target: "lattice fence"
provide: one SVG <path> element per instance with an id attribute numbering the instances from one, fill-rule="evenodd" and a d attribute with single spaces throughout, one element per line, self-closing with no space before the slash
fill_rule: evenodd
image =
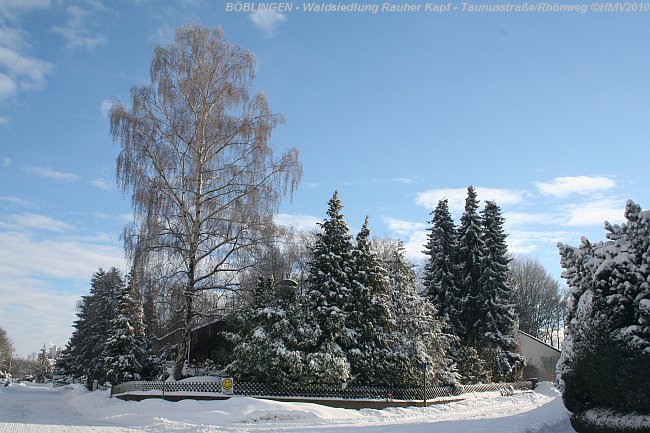
<path id="1" fill-rule="evenodd" d="M 398 388 L 321 386 L 305 386 L 273 385 L 254 383 L 240 382 L 234 384 L 233 395 L 257 397 L 286 397 L 384 400 L 402 400 L 411 401 L 422 400 L 424 396 L 424 387 Z M 157 382 L 135 381 L 114 386 L 111 390 L 111 395 L 158 390 L 164 393 L 184 392 L 191 393 L 222 393 L 221 382 Z M 453 397 L 472 392 L 498 392 L 506 394 L 516 390 L 532 390 L 534 385 L 530 382 L 517 382 L 513 383 L 502 383 L 460 386 L 456 387 L 426 387 L 426 400 L 433 400 L 437 398 Z"/>

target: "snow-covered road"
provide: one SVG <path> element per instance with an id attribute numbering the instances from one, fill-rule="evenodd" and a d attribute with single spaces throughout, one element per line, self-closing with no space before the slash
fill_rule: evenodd
<path id="1" fill-rule="evenodd" d="M 186 400 L 176 403 L 153 399 L 140 402 L 126 402 L 109 397 L 107 392 L 88 392 L 80 387 L 53 388 L 36 385 L 15 385 L 0 389 L 0 433 L 27 433 L 91 432 L 100 433 L 142 433 L 283 432 L 303 432 L 338 433 L 350 431 L 385 433 L 407 430 L 411 433 L 483 432 L 516 433 L 574 433 L 569 422 L 569 416 L 558 394 L 550 384 L 542 384 L 537 392 L 519 393 L 509 398 L 489 393 L 470 395 L 463 401 L 424 408 L 394 408 L 382 410 L 360 410 L 336 409 L 313 404 L 276 402 L 242 397 L 237 397 L 224 401 L 198 401 Z"/>

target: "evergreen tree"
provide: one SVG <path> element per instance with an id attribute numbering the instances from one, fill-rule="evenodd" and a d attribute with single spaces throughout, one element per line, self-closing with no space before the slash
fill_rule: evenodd
<path id="1" fill-rule="evenodd" d="M 420 383 L 423 374 L 422 367 L 426 364 L 427 376 L 427 381 L 442 384 L 452 384 L 458 381 L 447 355 L 448 341 L 442 334 L 441 324 L 435 317 L 435 309 L 426 299 L 420 296 L 417 290 L 417 280 L 412 266 L 406 260 L 404 256 L 404 248 L 400 241 L 397 248 L 386 261 L 385 266 L 389 273 L 390 308 L 396 327 L 391 340 L 392 352 L 390 362 L 386 367 L 393 377 L 393 383 L 398 386 L 411 386 L 415 383 Z"/>
<path id="2" fill-rule="evenodd" d="M 117 299 L 118 308 L 113 319 L 111 320 L 102 354 L 102 365 L 104 372 L 104 379 L 114 385 L 131 380 L 140 380 L 142 371 L 146 368 L 149 358 L 148 348 L 143 321 L 143 309 L 138 296 L 130 284 L 122 288 Z"/>
<path id="3" fill-rule="evenodd" d="M 371 247 L 371 242 L 369 238 L 368 218 L 366 217 L 363 225 L 356 238 L 356 245 L 352 254 L 352 262 L 351 301 L 347 315 L 347 327 L 353 340 L 346 348 L 347 356 L 351 366 L 351 373 L 355 384 L 360 385 L 389 386 L 393 380 L 388 373 L 385 366 L 391 362 L 391 335 L 395 329 L 395 323 L 390 313 L 389 282 L 387 273 Z"/>
<path id="4" fill-rule="evenodd" d="M 510 303 L 511 297 L 511 290 L 508 280 L 508 267 L 509 261 L 506 240 L 506 235 L 503 228 L 504 221 L 499 206 L 488 200 L 482 213 L 484 250 L 482 258 L 482 263 L 479 298 L 482 320 L 474 323 L 474 330 L 477 335 L 483 336 L 480 352 L 486 361 L 491 362 L 492 381 L 514 380 L 516 376 L 524 367 L 524 360 L 520 355 L 513 352 L 516 347 L 516 342 L 514 334 L 516 317 Z"/>
<path id="5" fill-rule="evenodd" d="M 321 232 L 317 234 L 307 277 L 306 305 L 310 316 L 309 321 L 317 326 L 316 343 L 308 355 L 307 361 L 313 368 L 313 373 L 321 383 L 335 383 L 348 381 L 350 372 L 344 348 L 349 347 L 353 338 L 346 328 L 346 311 L 349 311 L 351 299 L 351 261 L 352 245 L 348 227 L 341 212 L 342 204 L 338 197 L 337 191 L 329 201 L 327 214 L 329 218 L 320 223 Z"/>
<path id="6" fill-rule="evenodd" d="M 62 361 L 59 369 L 61 373 L 76 379 L 82 379 L 86 381 L 86 386 L 90 389 L 94 380 L 103 381 L 102 355 L 111 321 L 114 317 L 117 307 L 118 294 L 122 292 L 124 285 L 120 272 L 114 267 L 107 272 L 101 269 L 93 275 L 89 295 L 83 296 L 78 305 L 77 319 L 73 325 L 75 329 L 62 355 Z"/>
<path id="7" fill-rule="evenodd" d="M 48 354 L 47 349 L 45 344 L 43 344 L 43 347 L 39 356 L 40 373 L 41 381 L 45 381 L 46 377 L 51 375 L 53 371 L 53 366 Z"/>
<path id="8" fill-rule="evenodd" d="M 621 226 L 605 223 L 608 241 L 592 244 L 584 237 L 579 248 L 559 244 L 563 274 L 571 290 L 568 307 L 567 333 L 558 367 L 561 388 L 566 407 L 574 413 L 576 424 L 586 431 L 595 431 L 594 419 L 581 414 L 591 409 L 599 408 L 621 413 L 638 412 L 650 415 L 650 319 L 650 292 L 647 285 L 650 280 L 650 211 L 643 212 L 632 200 L 627 202 L 625 215 L 627 222 Z"/>
<path id="9" fill-rule="evenodd" d="M 275 297 L 273 277 L 260 277 L 256 283 L 251 301 L 238 317 L 239 334 L 231 336 L 235 339 L 234 361 L 226 367 L 226 374 L 231 374 L 238 381 L 248 381 L 273 384 L 309 384 L 310 382 L 305 354 L 301 349 L 303 345 L 313 344 L 308 331 L 308 326 L 301 322 L 303 314 L 295 296 Z"/>
<path id="10" fill-rule="evenodd" d="M 445 331 L 450 334 L 458 335 L 461 328 L 459 307 L 461 303 L 459 291 L 457 285 L 459 275 L 457 235 L 455 225 L 449 211 L 447 198 L 439 201 L 437 207 L 432 213 L 433 217 L 431 223 L 424 252 L 428 257 L 425 265 L 424 278 L 424 284 L 427 296 L 437 311 L 438 316 L 446 320 Z"/>
<path id="11" fill-rule="evenodd" d="M 465 204 L 465 210 L 461 218 L 461 223 L 458 230 L 460 271 L 461 279 L 459 290 L 461 297 L 459 309 L 462 313 L 461 323 L 458 330 L 462 344 L 478 348 L 483 338 L 480 325 L 483 321 L 481 284 L 483 261 L 483 255 L 485 248 L 482 233 L 482 222 L 478 212 L 479 205 L 475 189 L 471 185 L 467 191 L 467 196 Z"/>

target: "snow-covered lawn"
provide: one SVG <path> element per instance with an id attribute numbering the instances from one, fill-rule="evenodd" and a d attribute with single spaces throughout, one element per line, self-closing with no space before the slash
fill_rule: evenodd
<path id="1" fill-rule="evenodd" d="M 424 433 L 457 432 L 540 433 L 544 432 L 567 433 L 574 432 L 569 423 L 569 415 L 552 384 L 542 383 L 535 392 L 519 393 L 506 398 L 495 393 L 468 395 L 464 401 L 424 408 L 394 408 L 382 410 L 362 410 L 336 409 L 314 404 L 277 402 L 238 396 L 226 401 L 200 401 L 184 400 L 176 403 L 153 399 L 136 402 L 126 402 L 109 396 L 108 392 L 88 392 L 78 386 L 55 388 L 38 385 L 15 385 L 0 388 L 0 432 L 7 433 L 97 432 L 106 433 L 155 433 L 164 432 L 187 433 L 230 432 L 346 432 L 351 430 L 366 432 L 395 432 Z"/>

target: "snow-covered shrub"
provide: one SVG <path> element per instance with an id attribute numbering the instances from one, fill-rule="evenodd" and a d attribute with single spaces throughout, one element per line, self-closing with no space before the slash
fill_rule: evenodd
<path id="1" fill-rule="evenodd" d="M 575 413 L 581 424 L 592 422 L 580 414 L 598 408 L 610 408 L 615 411 L 650 414 L 650 319 L 648 308 L 650 296 L 650 212 L 644 212 L 632 201 L 627 202 L 625 214 L 627 223 L 620 226 L 605 224 L 608 241 L 592 244 L 584 237 L 578 248 L 560 244 L 561 263 L 565 270 L 563 274 L 571 290 L 567 318 L 567 334 L 558 368 L 560 385 L 567 408 Z"/>

